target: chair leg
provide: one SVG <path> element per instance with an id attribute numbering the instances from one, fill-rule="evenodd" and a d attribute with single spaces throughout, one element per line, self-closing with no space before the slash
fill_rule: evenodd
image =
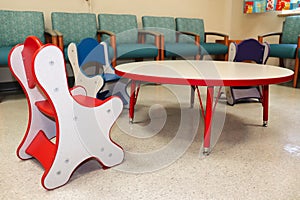
<path id="1" fill-rule="evenodd" d="M 296 58 L 295 61 L 294 73 L 293 86 L 295 89 L 297 86 L 298 77 L 299 69 L 299 58 Z"/>

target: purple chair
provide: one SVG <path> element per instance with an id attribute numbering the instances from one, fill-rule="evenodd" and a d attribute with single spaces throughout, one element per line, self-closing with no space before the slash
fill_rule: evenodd
<path id="1" fill-rule="evenodd" d="M 268 43 L 261 43 L 254 39 L 247 39 L 238 44 L 232 42 L 229 46 L 229 52 L 228 61 L 235 62 L 253 62 L 259 64 L 266 64 L 269 54 L 270 48 Z M 261 101 L 261 90 L 259 86 L 240 86 L 236 87 L 226 87 L 226 93 L 227 103 L 232 106 L 236 103 L 241 102 Z"/>

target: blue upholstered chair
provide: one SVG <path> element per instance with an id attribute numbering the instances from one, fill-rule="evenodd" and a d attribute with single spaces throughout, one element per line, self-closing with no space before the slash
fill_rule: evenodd
<path id="1" fill-rule="evenodd" d="M 56 12 L 52 12 L 51 15 L 52 25 L 52 29 L 57 33 L 58 37 L 58 45 L 61 50 L 63 50 L 66 60 L 68 60 L 67 57 L 67 48 L 69 44 L 73 42 L 75 43 L 79 43 L 82 39 L 87 38 L 93 38 L 97 39 L 97 27 L 96 14 L 90 13 L 76 13 Z"/>
<path id="2" fill-rule="evenodd" d="M 199 35 L 200 37 L 200 52 L 201 56 L 208 55 L 225 55 L 225 60 L 227 60 L 228 46 L 228 35 L 220 33 L 214 32 L 205 32 L 204 23 L 203 19 L 195 18 L 177 18 L 175 19 L 176 23 L 176 30 L 182 33 L 190 35 Z M 207 42 L 207 37 L 210 36 L 214 36 L 220 37 L 224 40 L 224 44 L 217 43 L 213 42 Z"/>
<path id="3" fill-rule="evenodd" d="M 13 46 L 20 43 L 23 43 L 26 37 L 30 35 L 33 35 L 39 38 L 42 42 L 47 43 L 52 43 L 57 44 L 56 36 L 53 32 L 45 30 L 44 20 L 44 16 L 42 12 L 30 11 L 20 11 L 0 10 L 0 86 L 0 91 L 12 91 L 18 89 L 18 85 L 16 80 L 12 76 L 8 68 L 8 55 Z"/>
<path id="4" fill-rule="evenodd" d="M 99 31 L 98 32 L 100 36 L 99 40 L 107 42 L 109 45 L 109 53 L 112 60 L 112 65 L 116 67 L 116 61 L 119 59 L 134 59 L 141 60 L 145 58 L 152 58 L 159 61 L 160 36 L 159 34 L 152 32 L 140 30 L 138 29 L 137 20 L 135 15 L 123 14 L 98 14 Z M 155 40 L 151 43 L 144 44 L 145 35 L 150 35 Z"/>
<path id="5" fill-rule="evenodd" d="M 271 43 L 270 46 L 270 57 L 275 57 L 280 59 L 280 66 L 284 67 L 283 59 L 295 59 L 294 74 L 293 87 L 297 87 L 297 83 L 299 67 L 299 63 L 300 51 L 299 52 L 300 44 L 300 16 L 288 16 L 285 20 L 282 27 L 282 31 L 280 32 L 276 32 L 264 34 L 258 36 L 258 40 L 261 42 L 266 41 L 268 41 L 265 39 L 271 36 L 277 36 L 279 40 L 277 44 Z"/>
<path id="6" fill-rule="evenodd" d="M 172 17 L 147 16 L 142 16 L 142 24 L 144 29 L 159 32 L 161 35 L 161 61 L 166 57 L 170 58 L 183 57 L 181 58 L 190 57 L 194 57 L 199 60 L 199 36 L 195 36 L 194 38 L 186 37 L 183 41 L 179 42 L 179 35 L 177 31 L 176 33 L 176 28 L 175 19 Z M 152 38 L 146 38 L 146 42 L 151 41 Z"/>

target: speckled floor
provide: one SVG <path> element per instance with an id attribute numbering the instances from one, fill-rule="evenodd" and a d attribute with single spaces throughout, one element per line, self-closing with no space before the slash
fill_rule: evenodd
<path id="1" fill-rule="evenodd" d="M 300 199 L 300 89 L 295 89 L 289 86 L 271 85 L 270 90 L 270 101 L 269 124 L 267 128 L 262 127 L 262 109 L 260 103 L 246 103 L 227 106 L 222 98 L 217 108 L 218 117 L 215 126 L 213 143 L 216 143 L 209 156 L 201 156 L 200 150 L 202 145 L 203 121 L 199 115 L 200 111 L 198 102 L 193 109 L 189 108 L 189 88 L 180 86 L 163 86 L 145 85 L 141 89 L 139 98 L 136 107 L 135 123 L 131 126 L 128 122 L 128 109 L 124 111 L 110 132 L 113 140 L 124 148 L 126 155 L 124 162 L 118 166 L 104 170 L 96 161 L 92 160 L 81 165 L 72 176 L 68 183 L 62 187 L 49 191 L 43 188 L 40 181 L 44 169 L 34 160 L 20 161 L 15 152 L 26 129 L 28 114 L 26 100 L 23 95 L 10 95 L 0 103 L 0 199 L 52 199 L 124 199 L 172 199 L 176 200 L 195 199 L 247 199 L 264 200 L 289 199 L 293 200 Z M 220 138 L 217 133 L 221 131 Z"/>

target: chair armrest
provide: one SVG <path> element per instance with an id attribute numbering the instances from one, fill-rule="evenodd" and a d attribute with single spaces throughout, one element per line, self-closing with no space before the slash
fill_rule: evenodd
<path id="1" fill-rule="evenodd" d="M 116 65 L 116 57 L 117 53 L 116 44 L 116 37 L 115 33 L 112 32 L 107 30 L 98 30 L 97 33 L 97 37 L 99 44 L 102 41 L 101 38 L 102 35 L 108 35 L 110 38 L 110 44 L 113 49 L 114 53 L 112 60 L 112 66 L 115 67 Z"/>
<path id="2" fill-rule="evenodd" d="M 160 46 L 160 39 L 161 33 L 153 31 L 151 31 L 143 29 L 139 29 L 138 32 L 138 42 L 141 43 L 145 43 L 145 37 L 146 35 L 150 35 L 154 37 L 154 43 L 155 45 L 159 50 Z"/>
<path id="3" fill-rule="evenodd" d="M 47 43 L 51 43 L 57 46 L 58 46 L 57 36 L 56 32 L 50 29 L 46 29 L 44 30 L 45 42 Z"/>
<path id="4" fill-rule="evenodd" d="M 281 41 L 282 32 L 270 32 L 272 33 L 261 34 L 263 35 L 258 35 L 258 41 L 262 43 L 263 43 L 264 38 L 266 38 L 272 36 L 279 36 L 279 44 Z"/>
<path id="5" fill-rule="evenodd" d="M 205 41 L 206 43 L 206 37 L 209 35 L 223 37 L 224 39 L 223 38 L 224 42 L 224 43 L 227 47 L 229 45 L 228 42 L 229 44 L 228 39 L 229 41 L 229 36 L 226 34 L 215 32 L 206 32 L 204 33 L 205 37 L 204 43 Z"/>
<path id="6" fill-rule="evenodd" d="M 60 31 L 56 30 L 51 30 L 50 32 L 54 34 L 55 32 L 56 36 L 56 40 L 57 42 L 56 46 L 58 46 L 63 52 L 64 50 L 64 49 L 63 35 Z"/>
<path id="7" fill-rule="evenodd" d="M 193 32 L 183 31 L 177 31 L 176 34 L 176 39 L 177 43 L 179 41 L 179 37 L 180 35 L 184 35 L 193 36 L 194 38 L 195 43 L 198 47 L 200 44 L 200 35 L 197 34 Z"/>

